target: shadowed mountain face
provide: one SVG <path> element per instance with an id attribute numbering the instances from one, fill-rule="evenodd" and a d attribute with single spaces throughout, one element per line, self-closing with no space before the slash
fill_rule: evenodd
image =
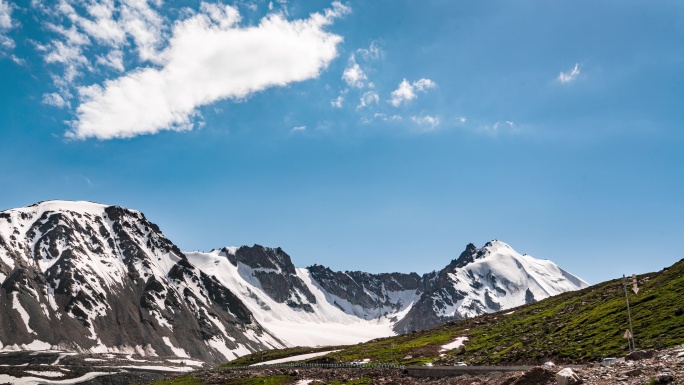
<path id="1" fill-rule="evenodd" d="M 76 351 L 105 352 L 134 352 L 150 355 L 189 357 L 210 362 L 219 362 L 255 351 L 289 345 L 347 343 L 432 327 L 448 321 L 506 309 L 586 286 L 584 282 L 559 268 L 551 262 L 521 255 L 504 243 L 493 241 L 479 249 L 470 243 L 462 254 L 443 269 L 425 275 L 396 273 L 371 274 L 358 271 L 336 272 L 319 265 L 297 269 L 283 249 L 258 246 L 228 247 L 208 253 L 183 253 L 138 211 L 87 202 L 48 201 L 24 208 L 0 212 L 0 323 L 0 349 L 38 349 L 57 348 Z"/>

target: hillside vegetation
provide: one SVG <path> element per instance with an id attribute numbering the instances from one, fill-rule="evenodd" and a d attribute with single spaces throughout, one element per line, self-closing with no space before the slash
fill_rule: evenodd
<path id="1" fill-rule="evenodd" d="M 461 360 L 471 365 L 500 364 L 536 364 L 549 360 L 559 363 L 580 363 L 596 361 L 603 357 L 624 355 L 627 351 L 627 341 L 623 336 L 628 327 L 628 321 L 623 280 L 616 279 L 573 292 L 569 292 L 532 304 L 467 320 L 451 322 L 430 330 L 375 340 L 348 347 L 342 347 L 341 351 L 311 360 L 319 362 L 350 362 L 368 360 L 373 363 L 396 363 L 413 365 L 431 362 L 437 365 L 449 365 Z M 637 349 L 664 348 L 684 344 L 684 260 L 659 272 L 637 276 L 640 292 L 636 294 L 629 290 L 635 340 Z M 443 352 L 441 347 L 459 337 L 469 337 L 464 347 Z M 256 356 L 240 358 L 240 363 L 257 361 Z M 273 352 L 269 356 L 284 356 Z M 631 276 L 628 284 L 631 290 Z M 293 349 L 293 353 L 301 350 Z"/>

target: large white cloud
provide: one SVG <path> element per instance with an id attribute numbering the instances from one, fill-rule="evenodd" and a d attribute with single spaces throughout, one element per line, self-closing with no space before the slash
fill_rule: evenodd
<path id="1" fill-rule="evenodd" d="M 347 7 L 336 1 L 324 14 L 315 13 L 306 19 L 290 21 L 280 14 L 268 14 L 257 26 L 242 27 L 238 25 L 240 13 L 232 6 L 201 6 L 201 12 L 175 25 L 167 48 L 160 52 L 160 68 L 143 68 L 132 71 L 117 79 L 78 89 L 82 102 L 76 109 L 77 116 L 66 136 L 79 139 L 94 137 L 101 139 L 124 138 L 167 130 L 187 130 L 192 128 L 197 108 L 222 99 L 233 98 L 239 99 L 266 88 L 314 78 L 338 55 L 337 48 L 343 37 L 327 32 L 324 28 L 332 23 L 333 19 L 351 11 Z"/>

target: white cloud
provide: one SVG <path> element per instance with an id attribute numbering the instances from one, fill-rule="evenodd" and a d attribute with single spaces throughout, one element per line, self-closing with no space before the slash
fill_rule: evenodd
<path id="1" fill-rule="evenodd" d="M 363 88 L 365 84 L 364 85 L 364 81 L 367 80 L 367 76 L 358 64 L 356 63 L 354 55 L 351 55 L 348 66 L 345 69 L 343 73 L 342 78 L 350 87 Z"/>
<path id="2" fill-rule="evenodd" d="M 434 117 L 429 115 L 425 115 L 423 116 L 412 116 L 411 118 L 414 122 L 423 127 L 425 131 L 431 131 L 435 129 L 440 124 L 440 120 L 438 117 Z"/>
<path id="3" fill-rule="evenodd" d="M 56 93 L 45 93 L 47 94 L 43 94 L 42 103 L 60 108 L 70 107 L 69 102 L 64 99 L 60 94 Z"/>
<path id="4" fill-rule="evenodd" d="M 391 93 L 391 98 L 390 103 L 395 106 L 399 106 L 402 102 L 414 99 L 416 96 L 414 92 L 413 88 L 409 82 L 405 78 L 399 85 L 397 89 Z"/>
<path id="5" fill-rule="evenodd" d="M 396 114 L 390 115 L 389 115 L 382 113 L 375 113 L 373 117 L 380 120 L 385 121 L 393 121 L 402 120 L 401 116 Z"/>
<path id="6" fill-rule="evenodd" d="M 257 2 L 247 2 L 242 5 L 244 6 L 251 11 L 254 12 L 258 10 L 258 5 L 255 3 Z"/>
<path id="7" fill-rule="evenodd" d="M 360 109 L 368 106 L 372 104 L 377 104 L 379 101 L 379 95 L 374 91 L 367 91 L 361 96 L 359 106 L 358 104 L 357 109 Z"/>
<path id="8" fill-rule="evenodd" d="M 366 82 L 368 79 L 366 72 L 357 62 L 355 54 L 351 54 L 348 60 L 348 64 L 343 73 L 342 78 L 349 87 L 360 89 L 366 87 L 371 88 L 375 87 L 373 82 Z M 383 55 L 381 51 L 373 41 L 368 49 L 360 48 L 362 49 L 357 49 L 356 53 L 361 57 L 361 61 L 369 62 L 369 61 L 377 59 Z"/>
<path id="9" fill-rule="evenodd" d="M 580 73 L 580 67 L 578 63 L 576 63 L 574 67 L 568 72 L 560 72 L 558 79 L 562 84 L 568 83 L 573 81 L 577 78 Z"/>
<path id="10" fill-rule="evenodd" d="M 425 90 L 433 88 L 437 87 L 436 86 L 436 85 L 432 80 L 423 78 L 413 83 L 413 87 L 418 91 L 425 92 Z"/>
<path id="11" fill-rule="evenodd" d="M 338 97 L 330 102 L 332 107 L 338 108 L 342 108 L 344 100 L 344 99 L 343 95 L 339 95 Z"/>
<path id="12" fill-rule="evenodd" d="M 293 133 L 298 132 L 302 132 L 306 130 L 307 128 L 307 126 L 295 126 L 297 127 L 293 127 L 290 132 Z"/>
<path id="13" fill-rule="evenodd" d="M 109 52 L 106 56 L 98 56 L 96 61 L 99 64 L 110 67 L 124 73 L 125 69 L 123 62 L 123 52 L 119 50 L 114 50 Z"/>
<path id="14" fill-rule="evenodd" d="M 423 78 L 410 84 L 406 79 L 401 82 L 396 90 L 391 92 L 391 98 L 389 102 L 394 106 L 397 107 L 404 103 L 405 103 L 417 98 L 416 91 L 425 92 L 429 89 L 436 87 L 436 83 L 429 79 Z"/>
<path id="15" fill-rule="evenodd" d="M 5 0 L 0 0 L 0 48 L 13 49 L 15 44 L 13 40 L 5 35 L 5 32 L 13 28 L 14 24 L 12 17 L 11 18 L 13 7 Z"/>
<path id="16" fill-rule="evenodd" d="M 506 127 L 511 128 L 515 127 L 515 123 L 512 121 L 503 121 L 505 122 L 496 121 L 491 127 L 494 131 L 498 131 L 500 127 L 501 128 L 505 128 Z"/>
<path id="17" fill-rule="evenodd" d="M 515 122 L 507 120 L 508 121 L 498 121 L 491 125 L 484 126 L 483 131 L 492 135 L 496 135 L 504 129 L 506 129 L 506 132 L 514 132 L 516 127 Z"/>
<path id="18" fill-rule="evenodd" d="M 383 53 L 381 49 L 377 46 L 376 42 L 371 42 L 371 46 L 367 49 L 363 49 L 363 48 L 357 50 L 357 52 L 364 60 L 368 61 L 377 59 L 381 57 L 382 57 Z"/>
<path id="19" fill-rule="evenodd" d="M 7 0 L 0 0 L 0 30 L 6 30 L 12 28 L 13 24 L 11 16 L 12 10 L 11 5 L 5 1 Z"/>
<path id="20" fill-rule="evenodd" d="M 45 2 L 34 0 L 30 3 L 35 11 L 40 13 L 44 28 L 51 34 L 46 41 L 35 44 L 47 63 L 60 65 L 60 69 L 52 74 L 53 80 L 63 98 L 68 98 L 78 86 L 77 81 L 83 73 L 98 73 L 102 67 L 113 68 L 120 72 L 125 72 L 124 63 L 143 64 L 162 64 L 159 49 L 165 41 L 165 32 L 169 29 L 168 22 L 153 7 L 159 8 L 162 4 L 160 0 L 60 0 L 53 2 Z"/>
<path id="21" fill-rule="evenodd" d="M 336 2 L 323 14 L 313 13 L 306 19 L 289 21 L 279 14 L 271 14 L 262 19 L 257 26 L 241 27 L 234 25 L 240 17 L 231 6 L 225 6 L 223 13 L 214 13 L 206 7 L 204 11 L 176 24 L 167 48 L 159 53 L 162 68 L 139 68 L 117 79 L 107 81 L 103 84 L 79 88 L 81 101 L 67 137 L 81 139 L 95 137 L 100 139 L 125 138 L 167 130 L 191 130 L 198 107 L 228 98 L 239 99 L 266 88 L 314 78 L 337 56 L 337 46 L 343 38 L 324 30 L 334 19 L 351 11 L 346 5 Z"/>
<path id="22" fill-rule="evenodd" d="M 217 4 L 213 4 L 202 2 L 200 6 L 200 10 L 207 14 L 213 22 L 217 24 L 222 29 L 229 29 L 241 21 L 241 17 L 237 9 L 230 6 L 221 6 Z"/>

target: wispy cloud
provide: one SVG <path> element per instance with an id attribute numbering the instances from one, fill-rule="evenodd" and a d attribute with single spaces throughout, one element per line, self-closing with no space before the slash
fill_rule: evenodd
<path id="1" fill-rule="evenodd" d="M 560 72 L 560 73 L 557 79 L 563 84 L 571 82 L 575 80 L 579 76 L 580 72 L 580 67 L 578 63 L 575 64 L 575 65 L 570 71 L 566 72 Z"/>
<path id="2" fill-rule="evenodd" d="M 397 107 L 412 100 L 417 98 L 416 92 L 426 92 L 426 90 L 436 87 L 436 83 L 429 79 L 423 78 L 410 84 L 406 79 L 401 82 L 396 90 L 392 91 L 390 100 L 389 101 L 393 106 Z"/>
<path id="3" fill-rule="evenodd" d="M 367 91 L 361 96 L 359 104 L 356 109 L 360 109 L 371 105 L 372 104 L 377 104 L 379 101 L 379 96 L 377 92 L 373 91 Z"/>
<path id="4" fill-rule="evenodd" d="M 69 102 L 63 98 L 60 94 L 55 92 L 56 93 L 47 93 L 43 95 L 42 99 L 42 103 L 56 107 L 61 108 L 70 107 Z"/>
<path id="5" fill-rule="evenodd" d="M 308 126 L 301 125 L 303 126 L 297 126 L 292 128 L 290 132 L 293 133 L 306 131 L 307 127 Z"/>
<path id="6" fill-rule="evenodd" d="M 338 97 L 330 101 L 331 105 L 332 106 L 336 108 L 342 108 L 344 100 L 344 96 L 342 95 L 338 95 Z"/>
<path id="7" fill-rule="evenodd" d="M 424 115 L 422 116 L 411 116 L 411 120 L 420 126 L 425 131 L 432 131 L 436 129 L 440 124 L 440 118 L 429 115 Z"/>
<path id="8" fill-rule="evenodd" d="M 5 0 L 0 0 L 0 49 L 10 49 L 14 48 L 15 43 L 12 39 L 5 35 L 7 31 L 8 31 L 14 27 L 15 23 L 12 18 L 13 5 Z"/>
<path id="9" fill-rule="evenodd" d="M 516 123 L 507 119 L 506 121 L 497 121 L 490 125 L 486 125 L 482 127 L 482 131 L 491 135 L 496 136 L 500 133 L 505 131 L 506 132 L 515 132 L 517 127 Z"/>
<path id="10" fill-rule="evenodd" d="M 397 114 L 393 114 L 389 115 L 384 113 L 379 113 L 375 112 L 372 116 L 366 116 L 361 118 L 361 122 L 365 124 L 370 123 L 374 121 L 391 122 L 395 122 L 403 120 L 402 116 Z"/>
<path id="11" fill-rule="evenodd" d="M 139 65 L 158 65 L 164 63 L 160 49 L 166 41 L 170 23 L 157 11 L 161 6 L 161 0 L 99 0 L 62 0 L 54 2 L 31 1 L 32 6 L 43 22 L 43 26 L 48 33 L 48 40 L 36 43 L 36 48 L 41 52 L 46 63 L 55 65 L 60 69 L 53 72 L 53 79 L 62 97 L 67 99 L 72 97 L 78 80 L 83 73 L 96 73 L 102 70 L 113 70 L 124 73 L 125 51 L 130 57 L 128 62 Z"/>
<path id="12" fill-rule="evenodd" d="M 361 56 L 364 60 L 369 61 L 378 59 L 383 56 L 383 52 L 380 48 L 376 42 L 372 42 L 368 49 L 362 48 L 356 50 L 357 54 Z"/>
<path id="13" fill-rule="evenodd" d="M 217 9 L 212 6 L 203 6 L 200 13 L 175 24 L 167 48 L 159 53 L 160 67 L 138 68 L 117 79 L 107 81 L 103 84 L 79 88 L 80 105 L 66 137 L 78 139 L 94 137 L 101 139 L 125 138 L 167 130 L 190 130 L 193 126 L 193 118 L 197 113 L 197 108 L 223 99 L 240 99 L 267 88 L 315 78 L 337 55 L 337 47 L 343 38 L 324 30 L 334 19 L 350 12 L 350 8 L 336 1 L 331 8 L 322 13 L 313 13 L 306 19 L 289 21 L 281 14 L 269 14 L 256 25 L 247 28 L 238 26 L 240 18 L 236 8 L 227 5 Z"/>
<path id="14" fill-rule="evenodd" d="M 114 69 L 120 72 L 124 72 L 125 68 L 123 62 L 123 52 L 120 50 L 112 50 L 105 55 L 97 57 L 97 63 Z"/>

